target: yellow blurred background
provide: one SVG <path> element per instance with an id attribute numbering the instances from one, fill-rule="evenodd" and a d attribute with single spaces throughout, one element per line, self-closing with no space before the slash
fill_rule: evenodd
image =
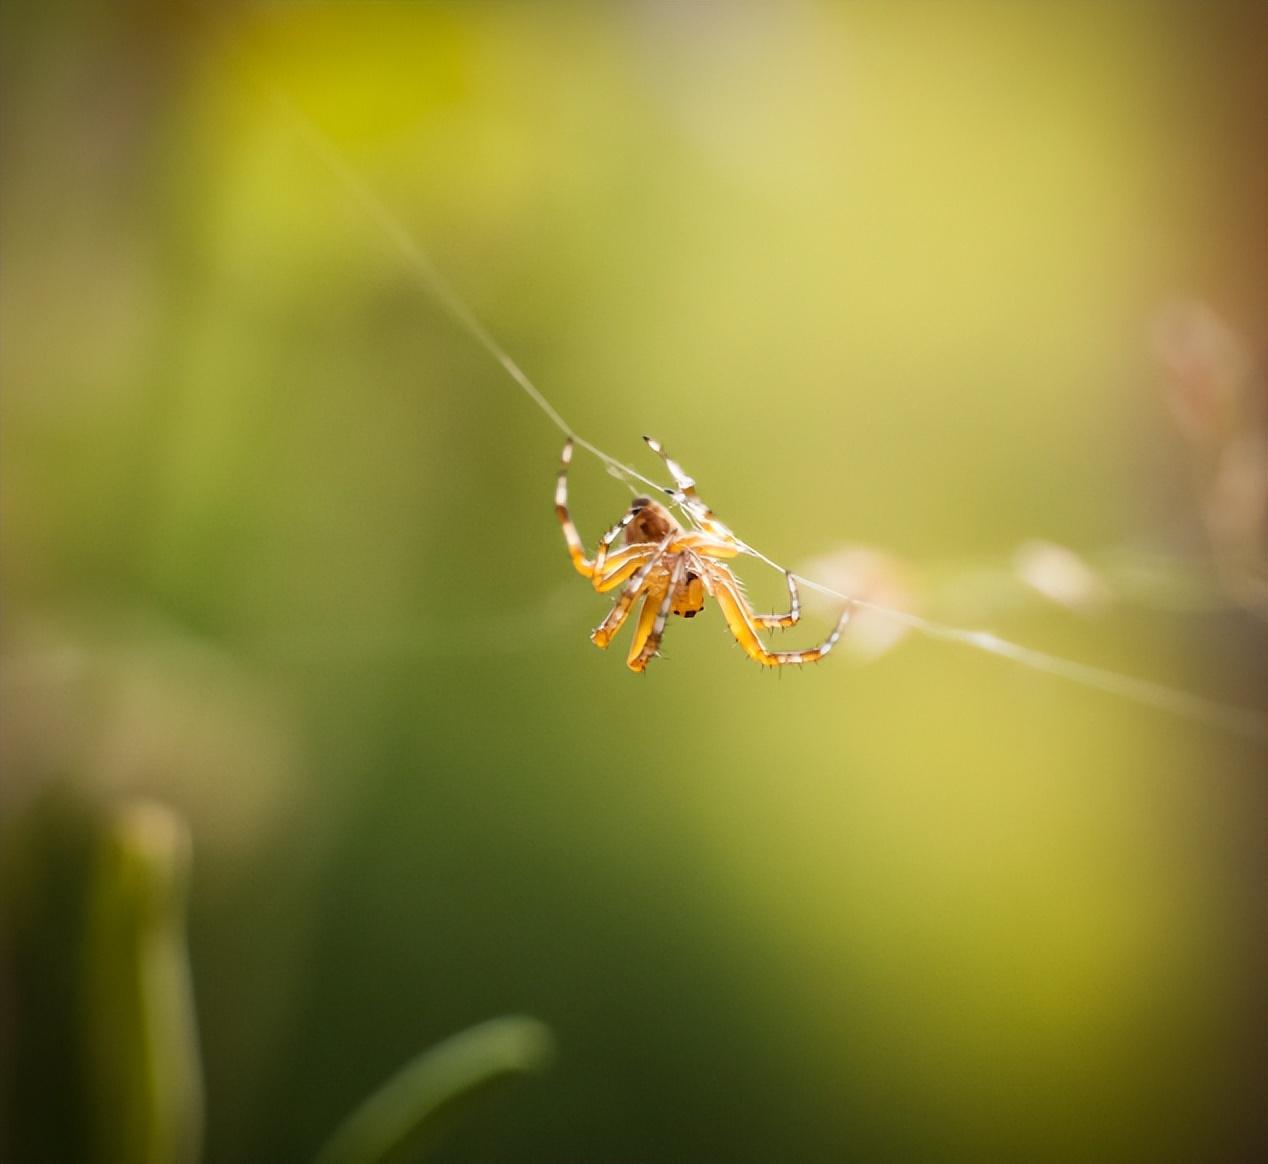
<path id="1" fill-rule="evenodd" d="M 621 460 L 660 476 L 639 437 L 658 435 L 741 538 L 821 580 L 856 546 L 914 611 L 1241 708 L 1265 710 L 1268 635 L 1261 611 L 1230 583 L 1225 528 L 1212 516 L 1216 429 L 1176 424 L 1176 392 L 1237 411 L 1252 446 L 1262 418 L 1268 239 L 1263 8 L 1251 5 L 917 3 L 7 5 L 3 17 L 2 505 L 6 1115 L 12 1161 L 102 1159 L 78 1009 L 96 979 L 80 931 L 91 838 L 113 806 L 142 796 L 178 812 L 192 836 L 189 937 L 206 1097 L 205 1161 L 305 1160 L 346 1111 L 415 1050 L 493 1013 L 529 1012 L 554 1029 L 559 1063 L 459 1125 L 431 1158 L 552 1161 L 1246 1161 L 1265 1149 L 1265 746 L 1260 742 L 915 634 L 868 661 L 848 645 L 821 666 L 776 678 L 742 658 L 714 610 L 669 628 L 664 657 L 640 678 L 586 640 L 608 606 L 571 572 L 550 504 L 562 435 L 421 283 L 410 255 L 340 177 L 340 166 L 372 189 L 572 425 Z M 1045 602 L 1011 566 L 1017 546 L 1036 539 L 1073 550 L 1097 580 L 1096 604 Z M 624 488 L 583 455 L 573 467 L 573 510 L 588 544 L 629 504 Z M 1167 364 L 1167 320 L 1187 321 L 1205 377 Z M 818 642 L 836 613 L 807 594 L 808 616 L 780 645 Z M 741 568 L 759 605 L 779 602 L 780 577 L 756 563 Z"/>

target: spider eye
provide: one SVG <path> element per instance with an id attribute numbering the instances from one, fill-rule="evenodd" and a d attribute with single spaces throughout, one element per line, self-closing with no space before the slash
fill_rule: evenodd
<path id="1" fill-rule="evenodd" d="M 651 504 L 651 499 L 647 497 L 635 497 L 631 503 L 631 508 L 636 510 L 644 508 Z"/>

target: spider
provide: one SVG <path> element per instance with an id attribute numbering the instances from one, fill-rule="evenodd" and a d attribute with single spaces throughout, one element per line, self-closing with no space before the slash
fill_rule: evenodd
<path id="1" fill-rule="evenodd" d="M 573 565 L 602 594 L 624 586 L 609 614 L 590 634 L 595 645 L 606 650 L 641 597 L 642 601 L 626 663 L 634 672 L 643 672 L 658 650 L 670 613 L 691 619 L 703 608 L 706 594 L 715 599 L 734 638 L 749 657 L 765 667 L 816 662 L 834 648 L 853 610 L 848 604 L 831 635 L 819 646 L 803 651 L 771 651 L 760 641 L 758 628 L 791 628 L 800 618 L 799 592 L 792 573 L 785 571 L 790 607 L 787 613 L 758 614 L 751 608 L 736 577 L 725 563 L 746 549 L 696 494 L 695 483 L 653 438 L 643 437 L 652 451 L 663 459 L 677 486 L 666 492 L 680 505 L 694 529 L 685 530 L 665 507 L 648 497 L 635 497 L 628 511 L 601 538 L 591 561 L 570 517 L 567 502 L 567 476 L 573 449 L 572 437 L 564 444 L 554 502 Z M 623 533 L 625 545 L 613 551 L 612 546 Z"/>

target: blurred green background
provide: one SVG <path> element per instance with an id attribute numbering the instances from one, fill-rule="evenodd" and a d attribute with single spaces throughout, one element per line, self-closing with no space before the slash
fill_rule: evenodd
<path id="1" fill-rule="evenodd" d="M 873 546 L 921 612 L 1243 707 L 1265 706 L 1265 621 L 1224 596 L 1210 553 L 1194 450 L 1171 417 L 1152 329 L 1177 297 L 1204 305 L 1255 353 L 1268 326 L 1262 7 L 1152 4 L 290 4 L 174 6 L 10 3 L 3 8 L 2 347 L 4 1103 L 7 1160 L 140 1159 L 102 1145 L 100 1032 L 83 1019 L 101 982 L 91 920 L 95 839 L 118 806 L 143 796 L 184 818 L 192 845 L 188 932 L 206 1106 L 204 1161 L 309 1160 L 345 1112 L 419 1049 L 492 1014 L 534 1014 L 555 1032 L 558 1063 L 458 1124 L 430 1158 L 447 1161 L 1244 1161 L 1265 1148 L 1265 752 L 1258 744 L 941 642 L 909 637 L 867 666 L 845 649 L 822 666 L 777 678 L 743 660 L 714 612 L 670 627 L 665 656 L 640 678 L 586 640 L 607 607 L 570 569 L 550 506 L 561 435 L 421 287 L 407 259 L 313 148 L 309 122 L 388 205 L 579 432 L 652 474 L 640 434 L 659 435 L 741 537 L 791 566 Z M 1035 537 L 1072 547 L 1103 569 L 1110 602 L 1073 612 L 1033 597 L 1007 568 L 1014 546 Z M 589 543 L 629 502 L 623 487 L 582 456 L 573 469 L 574 512 Z M 822 638 L 835 612 L 812 603 L 785 646 Z M 759 605 L 779 600 L 780 579 L 756 564 L 743 570 Z M 1163 562 L 1133 587 L 1104 562 Z"/>

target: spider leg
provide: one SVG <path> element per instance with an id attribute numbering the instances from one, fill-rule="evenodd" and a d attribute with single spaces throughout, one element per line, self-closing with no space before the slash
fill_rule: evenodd
<path id="1" fill-rule="evenodd" d="M 756 617 L 741 593 L 735 579 L 726 568 L 711 563 L 709 567 L 714 595 L 732 634 L 746 654 L 761 665 L 769 667 L 815 662 L 829 653 L 840 637 L 853 612 L 852 604 L 846 606 L 835 628 L 826 640 L 817 647 L 801 651 L 769 651 L 758 635 Z"/>
<path id="2" fill-rule="evenodd" d="M 662 459 L 674 480 L 679 492 L 693 503 L 692 508 L 698 508 L 706 515 L 710 514 L 708 507 L 696 492 L 694 479 L 687 475 L 677 462 L 668 456 L 660 442 L 654 438 L 645 435 L 644 439 L 650 449 Z"/>
<path id="3" fill-rule="evenodd" d="M 630 579 L 612 609 L 603 621 L 591 634 L 592 641 L 600 648 L 606 648 L 624 623 L 634 603 L 642 592 L 647 589 L 652 572 L 675 535 L 671 533 L 651 551 L 647 558 Z"/>
<path id="4" fill-rule="evenodd" d="M 655 591 L 648 593 L 627 659 L 627 664 L 631 670 L 642 672 L 657 652 L 673 602 L 674 596 L 685 572 L 685 558 L 678 557 L 658 607 L 653 606 L 654 599 L 657 595 Z"/>
<path id="5" fill-rule="evenodd" d="M 596 573 L 593 580 L 595 589 L 602 594 L 614 589 L 630 578 L 644 562 L 647 556 L 654 551 L 654 547 L 646 543 L 628 547 L 607 560 L 605 570 L 602 574 Z"/>
<path id="6" fill-rule="evenodd" d="M 631 506 L 630 510 L 602 536 L 597 546 L 593 567 L 594 573 L 598 575 L 604 572 L 609 550 L 613 543 L 629 525 L 642 511 L 642 506 Z"/>
<path id="7" fill-rule="evenodd" d="M 698 531 L 685 534 L 681 541 L 685 548 L 690 548 L 707 557 L 726 559 L 738 557 L 744 550 L 728 533 L 724 533 L 721 523 L 713 520 L 710 532 Z"/>
<path id="8" fill-rule="evenodd" d="M 711 509 L 697 493 L 695 480 L 684 472 L 681 466 L 667 454 L 658 440 L 649 436 L 643 436 L 649 448 L 663 460 L 676 485 L 675 499 L 680 501 L 695 521 L 707 534 L 724 542 L 733 541 L 731 531 L 716 517 Z M 737 546 L 735 553 L 741 552 Z"/>
<path id="9" fill-rule="evenodd" d="M 627 657 L 627 664 L 632 670 L 641 671 L 644 667 L 635 662 L 640 654 L 651 633 L 658 612 L 666 596 L 672 592 L 668 590 L 667 583 L 653 587 L 649 587 L 643 601 Z"/>
<path id="10" fill-rule="evenodd" d="M 790 601 L 790 608 L 787 613 L 753 614 L 754 621 L 761 626 L 769 628 L 787 628 L 796 624 L 800 617 L 800 602 L 798 589 L 793 574 L 789 571 L 785 571 Z"/>
<path id="11" fill-rule="evenodd" d="M 562 527 L 569 554 L 574 566 L 579 573 L 588 578 L 594 576 L 594 564 L 587 559 L 584 546 L 571 519 L 567 504 L 567 474 L 572 457 L 573 447 L 572 437 L 568 437 L 563 448 L 555 493 L 555 510 Z"/>
<path id="12" fill-rule="evenodd" d="M 743 547 L 730 536 L 718 522 L 714 522 L 710 530 L 691 533 L 680 539 L 680 546 L 694 550 L 698 556 L 716 560 L 727 560 L 737 557 L 744 551 Z M 791 571 L 784 570 L 789 596 L 789 610 L 785 613 L 753 613 L 753 619 L 759 626 L 769 628 L 787 628 L 797 624 L 801 614 L 799 592 L 795 578 Z M 740 590 L 737 581 L 735 589 Z"/>
<path id="13" fill-rule="evenodd" d="M 655 603 L 655 596 L 659 595 L 659 587 L 648 583 L 646 577 L 639 581 L 637 577 L 628 584 L 618 600 L 601 624 L 591 632 L 591 641 L 601 649 L 606 649 L 626 621 L 640 595 L 648 593 L 648 603 Z"/>

